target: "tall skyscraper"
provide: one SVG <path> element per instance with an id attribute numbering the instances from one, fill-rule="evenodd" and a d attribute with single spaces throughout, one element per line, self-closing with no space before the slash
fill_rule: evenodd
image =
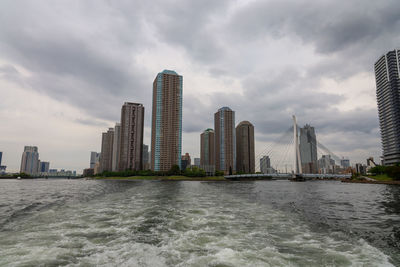
<path id="1" fill-rule="evenodd" d="M 303 173 L 317 173 L 318 169 L 317 162 L 318 164 L 317 153 L 317 144 L 315 132 L 314 127 L 307 124 L 302 128 L 300 128 L 300 144 L 299 144 L 302 169 Z"/>
<path id="2" fill-rule="evenodd" d="M 255 173 L 255 161 L 254 138 L 254 126 L 248 121 L 242 121 L 236 128 L 236 171 L 244 173 Z"/>
<path id="3" fill-rule="evenodd" d="M 381 134 L 381 139 L 383 151 L 383 161 L 384 165 L 391 165 L 400 162 L 400 66 L 400 50 L 396 49 L 380 57 L 374 66 L 375 70 L 376 86 L 376 91 L 378 106 L 379 119 Z"/>
<path id="4" fill-rule="evenodd" d="M 115 172 L 119 170 L 120 149 L 121 133 L 121 124 L 117 122 L 114 128 L 113 148 L 112 155 L 112 171 Z"/>
<path id="5" fill-rule="evenodd" d="M 155 171 L 167 171 L 174 165 L 178 165 L 181 169 L 182 117 L 183 80 L 183 77 L 179 75 L 174 71 L 169 70 L 165 70 L 158 74 L 153 83 L 153 95 L 152 118 L 151 151 L 151 169 Z"/>
<path id="6" fill-rule="evenodd" d="M 0 165 L 1 167 L 2 160 L 2 156 L 3 152 L 0 152 Z"/>
<path id="7" fill-rule="evenodd" d="M 114 132 L 114 128 L 108 128 L 110 129 L 106 132 L 102 133 L 102 143 L 100 161 L 100 172 L 107 171 L 112 171 L 112 158 L 113 146 Z"/>
<path id="8" fill-rule="evenodd" d="M 39 170 L 39 157 L 38 148 L 35 146 L 24 146 L 24 151 L 22 155 L 21 166 L 20 170 L 21 174 L 23 172 L 29 174 L 37 174 Z"/>
<path id="9" fill-rule="evenodd" d="M 215 153 L 214 144 L 215 134 L 213 129 L 207 128 L 200 136 L 200 165 L 204 168 L 215 168 Z"/>
<path id="10" fill-rule="evenodd" d="M 223 171 L 227 174 L 235 173 L 236 169 L 236 142 L 235 119 L 235 112 L 228 107 L 222 107 L 216 112 L 214 116 L 215 142 L 215 158 L 216 170 Z"/>
<path id="11" fill-rule="evenodd" d="M 144 121 L 144 107 L 142 104 L 138 103 L 125 102 L 121 110 L 121 133 L 120 150 L 119 169 L 120 171 L 129 170 L 142 170 L 143 161 L 142 157 L 143 153 L 143 143 Z"/>
<path id="12" fill-rule="evenodd" d="M 100 158 L 100 153 L 96 152 L 91 152 L 90 161 L 90 168 L 95 168 L 96 163 L 99 162 Z"/>

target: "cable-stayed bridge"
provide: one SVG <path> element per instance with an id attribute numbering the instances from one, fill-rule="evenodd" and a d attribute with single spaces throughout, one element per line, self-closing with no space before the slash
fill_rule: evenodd
<path id="1" fill-rule="evenodd" d="M 273 142 L 269 144 L 266 148 L 255 156 L 256 161 L 255 166 L 256 174 L 240 174 L 224 176 L 228 179 L 243 179 L 248 178 L 252 179 L 263 178 L 288 179 L 295 178 L 301 180 L 317 178 L 350 178 L 352 174 L 339 174 L 332 171 L 332 173 L 327 172 L 323 173 L 318 173 L 320 171 L 317 166 L 313 166 L 315 170 L 311 173 L 303 168 L 300 150 L 299 133 L 299 127 L 296 120 L 296 118 L 293 114 L 293 125 L 290 127 Z M 334 161 L 333 167 L 336 163 L 340 164 L 341 158 L 334 153 L 324 145 L 317 141 L 315 136 L 307 135 L 308 141 L 312 150 L 317 151 L 316 160 L 314 164 L 318 165 L 318 159 L 317 155 L 323 155 L 324 159 L 330 164 Z M 265 165 L 262 166 L 260 158 L 270 162 L 270 167 L 265 170 Z"/>

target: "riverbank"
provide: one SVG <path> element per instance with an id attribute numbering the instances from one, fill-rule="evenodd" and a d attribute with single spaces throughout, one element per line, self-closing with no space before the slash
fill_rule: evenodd
<path id="1" fill-rule="evenodd" d="M 131 176 L 129 177 L 92 177 L 89 179 L 98 180 L 149 180 L 168 181 L 228 181 L 222 176 L 218 176 L 198 177 L 174 176 Z"/>
<path id="2" fill-rule="evenodd" d="M 347 183 L 354 183 L 371 184 L 378 184 L 395 185 L 400 185 L 400 181 L 388 180 L 374 180 L 356 179 L 351 179 L 353 180 L 347 179 L 343 179 L 342 182 Z"/>

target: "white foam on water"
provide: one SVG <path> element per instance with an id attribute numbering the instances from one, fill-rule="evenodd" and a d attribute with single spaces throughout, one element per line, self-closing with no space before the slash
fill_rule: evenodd
<path id="1" fill-rule="evenodd" d="M 102 199 L 59 208 L 52 211 L 43 211 L 33 216 L 34 220 L 20 223 L 18 231 L 6 233 L 0 232 L 0 265 L 15 265 L 60 264 L 98 266 L 366 266 L 392 266 L 388 256 L 362 239 L 354 240 L 338 233 L 322 233 L 314 232 L 294 214 L 289 214 L 260 203 L 249 203 L 244 200 L 219 191 L 207 193 L 194 191 L 184 191 L 175 199 L 159 199 L 151 194 L 145 194 L 145 189 L 135 188 L 127 192 L 112 194 Z"/>

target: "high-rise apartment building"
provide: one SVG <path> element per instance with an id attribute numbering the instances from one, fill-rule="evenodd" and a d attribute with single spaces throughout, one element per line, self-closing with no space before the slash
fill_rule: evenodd
<path id="1" fill-rule="evenodd" d="M 376 91 L 378 106 L 379 119 L 381 134 L 381 139 L 383 151 L 383 161 L 384 165 L 391 165 L 400 162 L 400 66 L 400 50 L 396 49 L 380 57 L 374 66 L 376 82 Z"/>
<path id="2" fill-rule="evenodd" d="M 96 163 L 98 163 L 100 159 L 100 153 L 96 152 L 91 152 L 90 161 L 90 168 L 93 168 L 94 170 Z"/>
<path id="3" fill-rule="evenodd" d="M 174 71 L 169 70 L 165 70 L 158 74 L 153 83 L 153 95 L 152 118 L 151 149 L 151 169 L 155 171 L 167 171 L 174 165 L 178 165 L 181 169 L 182 117 L 183 80 L 183 77 L 179 75 Z"/>
<path id="4" fill-rule="evenodd" d="M 255 173 L 255 167 L 254 132 L 254 126 L 248 121 L 242 121 L 236 128 L 236 168 L 237 172 L 246 173 Z"/>
<path id="5" fill-rule="evenodd" d="M 144 121 L 144 107 L 142 104 L 138 103 L 125 102 L 121 110 L 121 133 L 120 150 L 119 169 L 120 171 L 129 170 L 141 170 L 143 166 L 143 143 Z"/>
<path id="6" fill-rule="evenodd" d="M 200 165 L 204 168 L 215 168 L 215 156 L 214 141 L 215 137 L 214 130 L 209 128 L 208 127 L 200 136 Z"/>
<path id="7" fill-rule="evenodd" d="M 26 173 L 31 175 L 33 174 L 37 174 L 39 170 L 39 157 L 38 148 L 35 146 L 24 146 L 24 151 L 22 155 L 20 172 Z"/>
<path id="8" fill-rule="evenodd" d="M 216 170 L 223 171 L 228 174 L 233 174 L 236 170 L 236 142 L 235 119 L 235 112 L 228 107 L 222 107 L 214 114 L 215 148 L 215 158 Z"/>
<path id="9" fill-rule="evenodd" d="M 303 173 L 317 173 L 318 169 L 317 146 L 315 131 L 314 127 L 307 124 L 302 128 L 300 128 L 300 144 L 299 144 L 302 169 Z"/>
<path id="10" fill-rule="evenodd" d="M 113 148 L 112 155 L 112 171 L 115 172 L 119 170 L 120 149 L 121 133 L 121 124 L 117 122 L 114 128 Z"/>
<path id="11" fill-rule="evenodd" d="M 114 128 L 108 128 L 110 129 L 106 132 L 102 133 L 102 143 L 100 161 L 100 172 L 108 171 L 112 171 L 112 156 L 113 148 L 114 132 Z"/>

